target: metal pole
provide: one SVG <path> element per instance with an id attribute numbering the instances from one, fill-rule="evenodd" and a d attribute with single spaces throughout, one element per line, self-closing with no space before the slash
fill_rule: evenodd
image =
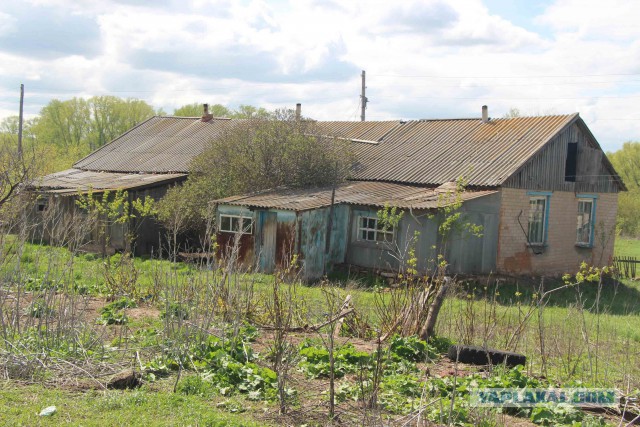
<path id="1" fill-rule="evenodd" d="M 20 93 L 19 116 L 18 139 L 18 158 L 21 162 L 23 155 L 22 144 L 23 122 L 23 113 L 24 91 L 24 84 L 20 84 Z"/>
<path id="2" fill-rule="evenodd" d="M 365 72 L 366 71 L 362 70 L 361 79 L 362 79 L 361 96 L 361 121 L 365 121 L 365 115 L 366 105 L 368 100 L 366 96 L 365 95 L 366 90 L 365 77 Z"/>

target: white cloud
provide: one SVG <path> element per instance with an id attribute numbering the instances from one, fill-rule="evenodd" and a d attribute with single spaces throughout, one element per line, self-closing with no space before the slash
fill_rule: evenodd
<path id="1" fill-rule="evenodd" d="M 525 29 L 488 10 L 480 0 L 391 2 L 387 1 L 263 0 L 159 0 L 148 6 L 135 0 L 99 1 L 35 0 L 0 5 L 0 38 L 10 36 L 12 29 L 25 24 L 48 27 L 47 45 L 33 37 L 20 46 L 0 42 L 0 87 L 0 118 L 17 108 L 15 92 L 20 82 L 26 83 L 28 113 L 34 114 L 51 99 L 105 94 L 139 97 L 168 112 L 185 103 L 208 102 L 237 106 L 242 103 L 274 108 L 303 103 L 304 114 L 320 119 L 357 119 L 361 69 L 367 70 L 369 105 L 367 118 L 378 119 L 480 116 L 480 105 L 489 104 L 491 116 L 501 116 L 514 106 L 530 114 L 580 112 L 606 149 L 615 149 L 628 139 L 640 139 L 640 117 L 633 113 L 640 96 L 640 30 L 635 21 L 640 14 L 640 3 L 621 0 L 609 2 L 558 0 L 550 4 L 539 17 L 529 17 L 538 25 Z"/>

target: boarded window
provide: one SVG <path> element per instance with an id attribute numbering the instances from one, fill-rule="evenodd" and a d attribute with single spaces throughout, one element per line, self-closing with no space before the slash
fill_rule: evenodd
<path id="1" fill-rule="evenodd" d="M 567 148 L 567 154 L 565 168 L 565 182 L 576 182 L 577 164 L 577 151 L 578 143 L 568 143 Z"/>
<path id="2" fill-rule="evenodd" d="M 384 228 L 380 222 L 379 222 L 377 217 L 370 217 L 360 216 L 358 224 L 358 240 L 378 242 L 386 242 L 391 243 L 394 239 L 394 231 L 392 226 Z"/>

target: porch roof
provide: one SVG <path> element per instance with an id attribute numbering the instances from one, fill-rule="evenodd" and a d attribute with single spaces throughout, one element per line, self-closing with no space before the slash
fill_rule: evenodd
<path id="1" fill-rule="evenodd" d="M 88 171 L 77 169 L 68 169 L 63 171 L 44 176 L 33 181 L 28 185 L 31 189 L 42 192 L 54 194 L 69 195 L 91 191 L 96 192 L 123 190 L 150 187 L 163 183 L 177 180 L 186 177 L 185 173 L 167 174 L 131 173 L 119 173 L 92 171 Z"/>
<path id="2" fill-rule="evenodd" d="M 412 209 L 421 210 L 432 209 L 451 204 L 457 200 L 453 190 L 454 186 L 449 183 L 436 188 L 429 188 L 385 182 L 350 181 L 336 186 L 334 204 L 344 204 L 370 206 L 381 208 L 386 205 L 403 209 Z M 255 193 L 224 198 L 214 201 L 218 204 L 222 204 L 258 208 L 302 211 L 331 206 L 332 187 L 306 189 L 292 189 L 284 188 Z M 483 197 L 498 192 L 494 190 L 481 190 L 479 191 L 465 191 L 459 194 L 462 201 Z"/>

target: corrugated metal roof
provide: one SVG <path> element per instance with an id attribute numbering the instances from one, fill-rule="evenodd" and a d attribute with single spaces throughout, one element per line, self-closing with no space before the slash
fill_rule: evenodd
<path id="1" fill-rule="evenodd" d="M 411 121 L 399 125 L 386 135 L 379 145 L 355 144 L 358 163 L 351 178 L 359 180 L 389 181 L 429 185 L 437 185 L 464 175 L 472 186 L 498 186 L 517 170 L 560 131 L 574 121 L 579 115 L 568 115 L 514 118 L 508 119 L 496 119 L 486 123 L 476 119 Z"/>
<path id="2" fill-rule="evenodd" d="M 203 122 L 198 118 L 178 117 L 160 117 L 156 116 L 149 119 L 74 164 L 74 168 L 90 170 L 117 172 L 140 172 L 153 173 L 188 172 L 191 159 L 202 152 L 208 142 L 226 129 L 233 125 L 238 120 L 220 119 L 215 118 L 207 122 Z"/>
<path id="3" fill-rule="evenodd" d="M 319 129 L 325 134 L 349 139 L 371 141 L 379 142 L 392 130 L 402 122 L 398 121 L 362 121 L 358 122 L 348 121 L 324 121 L 322 122 L 315 122 Z"/>
<path id="4" fill-rule="evenodd" d="M 39 191 L 64 195 L 67 194 L 76 194 L 79 192 L 85 192 L 91 189 L 96 192 L 121 190 L 150 186 L 186 177 L 186 174 L 145 174 L 137 173 L 133 174 L 125 173 L 118 173 L 87 171 L 76 169 L 70 169 L 45 176 L 31 182 L 30 187 Z"/>
<path id="5" fill-rule="evenodd" d="M 578 115 L 567 115 L 495 119 L 485 124 L 479 119 L 355 122 L 329 121 L 316 123 L 322 133 L 354 140 L 375 142 L 376 144 L 354 143 L 358 162 L 351 175 L 354 180 L 385 181 L 435 186 L 464 175 L 472 186 L 500 186 L 561 130 L 577 119 Z M 74 167 L 79 169 L 116 172 L 187 173 L 191 159 L 202 152 L 208 142 L 238 121 L 218 118 L 205 123 L 196 118 L 166 117 L 153 117 L 76 163 Z"/>
<path id="6" fill-rule="evenodd" d="M 337 186 L 335 196 L 335 203 L 380 207 L 387 205 L 405 209 L 430 209 L 437 208 L 452 201 L 452 194 L 444 190 L 423 188 L 414 186 L 381 182 L 348 182 Z M 313 189 L 286 189 L 269 191 L 253 194 L 229 197 L 217 200 L 216 203 L 221 204 L 262 208 L 302 211 L 330 206 L 331 202 L 332 188 L 326 187 Z M 466 191 L 461 194 L 462 201 L 485 196 L 497 191 Z"/>

